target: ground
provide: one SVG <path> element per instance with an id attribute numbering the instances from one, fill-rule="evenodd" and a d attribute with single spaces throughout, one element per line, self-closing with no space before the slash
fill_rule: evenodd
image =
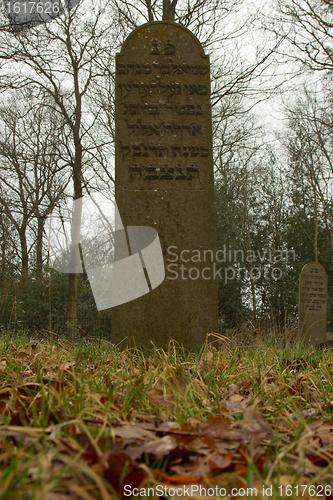
<path id="1" fill-rule="evenodd" d="M 0 394 L 0 499 L 20 498 L 48 500 L 162 497 L 237 498 L 325 498 L 332 499 L 333 475 L 333 367 L 331 350 L 299 349 L 292 341 L 292 335 L 257 335 L 255 340 L 248 331 L 238 331 L 224 336 L 210 336 L 207 343 L 199 353 L 188 353 L 172 343 L 167 353 L 156 348 L 145 355 L 138 350 L 120 351 L 106 341 L 74 343 L 61 339 L 50 341 L 6 334 L 2 339 L 0 354 L 1 389 Z"/>

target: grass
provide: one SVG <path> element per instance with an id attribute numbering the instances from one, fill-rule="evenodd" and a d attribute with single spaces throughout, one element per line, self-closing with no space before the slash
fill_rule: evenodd
<path id="1" fill-rule="evenodd" d="M 200 352 L 190 354 L 172 342 L 167 352 L 156 348 L 145 354 L 137 350 L 120 351 L 109 342 L 70 342 L 60 338 L 54 342 L 22 335 L 3 335 L 0 341 L 0 499 L 36 499 L 45 500 L 130 498 L 124 494 L 135 488 L 151 488 L 149 496 L 153 497 L 159 484 L 164 496 L 177 497 L 177 488 L 186 486 L 191 497 L 206 498 L 229 497 L 267 498 L 332 498 L 333 478 L 333 367 L 331 350 L 320 351 L 296 345 L 291 334 L 274 332 L 268 337 L 244 328 L 227 336 L 210 336 Z M 231 492 L 232 488 L 244 488 L 237 494 Z M 268 495 L 262 495 L 263 484 Z M 257 488 L 255 494 L 246 488 Z"/>

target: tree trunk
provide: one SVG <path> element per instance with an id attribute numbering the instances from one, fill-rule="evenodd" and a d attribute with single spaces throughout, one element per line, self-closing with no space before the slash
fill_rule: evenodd
<path id="1" fill-rule="evenodd" d="M 163 0 L 163 13 L 162 20 L 165 21 L 174 21 L 175 16 L 175 12 L 177 1 L 178 0 L 173 0 L 171 3 L 171 0 Z"/>
<path id="2" fill-rule="evenodd" d="M 67 322 L 71 323 L 72 324 L 76 324 L 77 322 L 77 300 L 78 280 L 78 276 L 80 276 L 76 273 L 70 273 L 69 276 L 68 297 L 67 312 Z"/>
<path id="3" fill-rule="evenodd" d="M 5 231 L 3 231 L 3 241 L 1 247 L 1 275 L 3 280 L 5 279 L 6 269 L 6 257 L 7 241 L 5 233 Z"/>
<path id="4" fill-rule="evenodd" d="M 43 217 L 39 215 L 38 218 L 37 238 L 36 251 L 36 277 L 38 281 L 40 281 L 42 277 L 42 255 L 43 235 L 44 223 L 44 219 Z"/>
<path id="5" fill-rule="evenodd" d="M 247 183 L 244 188 L 245 197 L 244 195 L 244 201 L 246 220 L 246 226 L 247 248 L 251 258 L 248 264 L 250 282 L 252 298 L 253 314 L 253 319 L 256 323 L 257 315 L 256 292 L 255 287 L 255 281 L 253 277 L 253 270 L 254 266 L 253 265 L 252 252 L 251 243 L 250 224 L 248 204 L 248 198 Z M 247 182 L 247 176 L 245 181 Z"/>
<path id="6" fill-rule="evenodd" d="M 21 247 L 22 254 L 21 261 L 22 264 L 21 269 L 21 280 L 27 279 L 28 275 L 28 251 L 26 238 L 25 229 L 24 227 L 23 229 L 21 229 L 19 234 Z"/>
<path id="7" fill-rule="evenodd" d="M 315 226 L 314 245 L 314 250 L 315 262 L 319 263 L 318 262 L 318 219 L 317 204 L 317 200 L 316 191 L 314 191 L 314 202 L 315 222 Z"/>
<path id="8" fill-rule="evenodd" d="M 77 272 L 80 260 L 79 244 L 80 242 L 81 210 L 81 205 L 75 202 L 71 230 L 71 237 L 72 241 L 70 266 L 72 267 L 72 271 L 69 275 L 68 300 L 67 307 L 67 322 L 74 324 L 77 324 L 77 304 L 78 282 L 79 276 Z M 79 135 L 79 125 L 74 138 L 75 146 L 75 161 L 73 170 L 74 192 L 74 201 L 82 198 L 82 148 Z"/>
<path id="9" fill-rule="evenodd" d="M 150 22 L 154 20 L 153 14 L 151 6 L 151 0 L 146 0 L 147 9 L 148 13 L 148 18 Z"/>

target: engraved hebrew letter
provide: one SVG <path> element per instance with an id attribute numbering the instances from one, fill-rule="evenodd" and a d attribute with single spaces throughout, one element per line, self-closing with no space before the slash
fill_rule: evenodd
<path id="1" fill-rule="evenodd" d="M 155 83 L 151 83 L 150 86 L 150 88 L 156 88 L 156 93 L 159 93 L 159 84 Z"/>
<path id="2" fill-rule="evenodd" d="M 137 114 L 138 110 L 138 105 L 136 104 L 129 104 L 130 114 Z"/>
<path id="3" fill-rule="evenodd" d="M 196 167 L 187 167 L 188 175 L 187 179 L 190 180 L 194 177 L 193 176 L 190 172 L 191 172 L 195 173 L 194 172 L 198 174 L 198 179 L 200 179 L 200 172 L 198 168 Z"/>
<path id="4" fill-rule="evenodd" d="M 168 64 L 161 64 L 161 74 L 170 74 L 170 65 Z"/>
<path id="5" fill-rule="evenodd" d="M 140 127 L 141 130 L 143 130 L 143 134 L 147 133 L 148 131 L 148 125 L 146 125 L 142 124 L 141 119 L 138 119 L 138 123 Z"/>
<path id="6" fill-rule="evenodd" d="M 141 83 L 140 88 L 140 95 L 141 93 L 141 89 L 144 93 L 142 94 L 144 98 L 149 92 L 150 94 L 150 88 L 148 84 Z"/>
<path id="7" fill-rule="evenodd" d="M 155 145 L 149 145 L 149 150 L 155 150 L 156 154 L 156 156 L 158 156 L 157 151 L 157 146 Z"/>
<path id="8" fill-rule="evenodd" d="M 154 104 L 150 104 L 149 106 L 148 104 L 148 113 L 152 115 L 156 115 L 160 113 L 159 112 L 158 105 Z"/>
<path id="9" fill-rule="evenodd" d="M 131 131 L 131 135 L 133 133 L 135 129 L 135 125 L 134 124 L 130 124 L 129 125 L 128 120 L 129 119 L 125 118 L 124 119 L 127 124 L 127 127 L 134 130 Z"/>
<path id="10" fill-rule="evenodd" d="M 178 166 L 177 168 L 176 166 L 176 170 L 181 173 L 174 178 L 177 180 L 184 180 L 186 179 L 186 175 L 183 173 L 182 168 Z"/>
<path id="11" fill-rule="evenodd" d="M 174 84 L 167 84 L 167 86 L 170 90 L 171 91 L 169 95 L 168 94 L 168 98 L 172 97 L 173 96 L 175 92 L 175 88 Z"/>
<path id="12" fill-rule="evenodd" d="M 150 52 L 151 55 L 159 55 L 160 53 L 160 52 L 157 45 L 158 42 L 157 39 L 153 39 L 152 44 L 152 48 Z"/>
<path id="13" fill-rule="evenodd" d="M 169 40 L 166 41 L 164 48 L 164 55 L 171 55 L 175 54 L 175 45 Z"/>
<path id="14" fill-rule="evenodd" d="M 133 175 L 135 172 L 140 174 L 140 180 L 142 176 L 142 167 L 135 166 L 131 167 L 130 165 L 129 169 L 130 175 L 131 180 L 133 177 Z"/>
<path id="15" fill-rule="evenodd" d="M 190 149 L 191 156 L 195 156 L 194 157 L 198 156 L 199 152 L 199 147 L 197 146 L 188 146 L 189 151 Z"/>
<path id="16" fill-rule="evenodd" d="M 165 153 L 166 151 L 165 156 L 168 156 L 168 148 L 169 147 L 160 145 L 158 146 L 159 150 L 159 156 L 163 156 L 163 152 L 165 151 Z"/>
<path id="17" fill-rule="evenodd" d="M 123 159 L 125 158 L 125 154 L 127 154 L 130 152 L 130 146 L 123 146 L 122 142 L 123 141 L 119 140 L 120 146 L 121 150 L 120 148 L 120 153 L 123 153 Z M 126 150 L 126 153 L 125 152 Z"/>
<path id="18" fill-rule="evenodd" d="M 158 129 L 158 126 L 156 125 L 150 124 L 149 127 L 149 135 L 152 135 L 154 132 L 156 135 L 160 135 L 160 133 Z"/>
<path id="19" fill-rule="evenodd" d="M 158 80 L 157 88 L 157 92 L 162 91 L 162 93 L 166 92 L 166 91 L 168 87 L 166 84 L 162 84 L 160 80 L 160 76 L 156 76 L 157 82 Z M 163 91 L 161 90 L 164 89 Z"/>
<path id="20" fill-rule="evenodd" d="M 207 95 L 208 91 L 208 89 L 206 85 L 199 85 L 198 90 L 199 95 Z"/>
<path id="21" fill-rule="evenodd" d="M 134 145 L 132 146 L 133 150 L 133 156 L 141 156 L 141 145 Z"/>
<path id="22" fill-rule="evenodd" d="M 119 83 L 118 86 L 119 86 L 121 90 L 121 94 L 124 98 L 128 96 L 131 93 L 132 89 L 132 85 L 130 84 L 125 84 Z M 123 88 L 127 91 L 126 95 L 125 92 L 123 95 Z"/>
<path id="23" fill-rule="evenodd" d="M 192 135 L 201 134 L 202 134 L 201 125 L 198 125 L 192 124 Z"/>
<path id="24" fill-rule="evenodd" d="M 167 168 L 163 167 L 159 170 L 164 173 L 162 175 L 161 174 L 159 179 L 162 180 L 171 180 L 174 178 L 173 171 L 174 173 L 174 168 L 168 168 L 168 173 L 166 173 L 166 169 Z"/>
<path id="25" fill-rule="evenodd" d="M 174 69 L 173 73 L 176 73 L 180 74 L 182 73 L 182 69 L 181 69 L 180 65 L 176 64 L 172 64 L 173 69 Z"/>
<path id="26" fill-rule="evenodd" d="M 145 179 L 150 180 L 156 180 L 158 179 L 158 175 L 156 167 L 147 167 L 144 169 L 148 172 L 152 172 L 152 174 L 147 175 L 146 174 Z"/>
<path id="27" fill-rule="evenodd" d="M 118 63 L 118 73 L 121 74 L 126 74 L 127 72 L 126 64 L 124 63 Z"/>
<path id="28" fill-rule="evenodd" d="M 168 124 L 164 124 L 164 131 L 166 134 L 167 130 L 168 130 L 170 129 L 171 133 L 173 128 L 172 125 Z"/>

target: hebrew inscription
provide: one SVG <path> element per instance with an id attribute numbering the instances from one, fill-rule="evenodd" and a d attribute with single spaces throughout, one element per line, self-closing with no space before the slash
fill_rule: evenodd
<path id="1" fill-rule="evenodd" d="M 122 97 L 127 97 L 131 94 L 135 97 L 139 96 L 144 98 L 148 95 L 163 94 L 169 99 L 172 97 L 182 94 L 188 97 L 196 94 L 204 96 L 208 94 L 208 89 L 207 85 L 190 85 L 174 82 L 165 84 L 161 83 L 160 78 L 157 78 L 157 82 L 148 84 L 143 82 L 131 84 L 125 84 L 119 83 L 120 92 Z"/>
<path id="2" fill-rule="evenodd" d="M 302 338 L 305 336 L 305 344 L 315 345 L 326 340 L 327 295 L 327 276 L 324 267 L 318 263 L 308 263 L 303 269 L 300 276 L 299 291 L 299 331 Z"/>
<path id="3" fill-rule="evenodd" d="M 189 125 L 177 124 L 173 122 L 171 124 L 161 123 L 161 126 L 157 124 L 143 123 L 139 117 L 135 123 L 130 123 L 128 119 L 124 118 L 128 128 L 130 129 L 130 133 L 139 132 L 139 133 L 150 135 L 156 134 L 157 135 L 164 135 L 169 132 L 171 133 L 176 132 L 182 133 L 184 130 L 188 131 L 189 135 L 194 135 L 198 134 L 202 135 L 201 125 L 196 124 L 192 123 Z"/>
<path id="4" fill-rule="evenodd" d="M 200 179 L 200 172 L 199 168 L 195 167 L 187 167 L 186 172 L 183 172 L 182 168 L 178 166 L 176 168 L 170 167 L 156 167 L 150 166 L 144 168 L 136 165 L 129 168 L 131 180 L 134 173 L 138 173 L 140 175 L 140 179 L 142 178 L 148 180 L 190 180 L 193 178 L 193 174 L 196 174 Z"/>
<path id="5" fill-rule="evenodd" d="M 160 29 L 158 38 L 149 36 L 133 49 L 117 55 L 116 68 L 116 119 L 117 123 L 116 158 L 118 180 L 124 188 L 133 190 L 178 189 L 201 190 L 207 186 L 212 168 L 209 64 L 208 57 L 198 50 L 193 51 L 190 57 L 184 58 L 184 49 L 182 40 L 170 31 L 169 38 Z M 182 179 L 185 183 L 173 182 Z"/>
<path id="6" fill-rule="evenodd" d="M 155 62 L 143 64 L 125 63 L 118 63 L 117 72 L 120 74 L 151 74 L 152 72 L 156 75 L 154 76 L 176 74 L 205 75 L 209 70 L 208 65 L 191 65 L 184 63 L 173 63 L 172 59 L 169 59 L 169 62 L 160 64 Z M 162 55 L 159 53 L 151 53 L 151 55 Z"/>
<path id="7" fill-rule="evenodd" d="M 149 114 L 154 115 L 162 113 L 167 109 L 173 111 L 175 115 L 202 115 L 202 110 L 200 105 L 180 105 L 166 104 L 159 106 L 157 104 L 143 103 L 129 103 L 122 101 L 121 104 L 124 110 L 122 114 L 140 114 L 145 112 Z"/>
<path id="8" fill-rule="evenodd" d="M 124 145 L 120 139 L 119 141 L 119 150 L 122 155 L 122 157 L 124 160 L 126 155 L 135 156 L 140 156 L 146 157 L 152 155 L 157 157 L 164 156 L 185 156 L 198 157 L 196 156 L 205 157 L 209 157 L 209 150 L 207 147 L 197 146 L 175 145 L 170 147 L 165 145 L 159 144 L 143 144 L 145 143 L 138 144 Z"/>

